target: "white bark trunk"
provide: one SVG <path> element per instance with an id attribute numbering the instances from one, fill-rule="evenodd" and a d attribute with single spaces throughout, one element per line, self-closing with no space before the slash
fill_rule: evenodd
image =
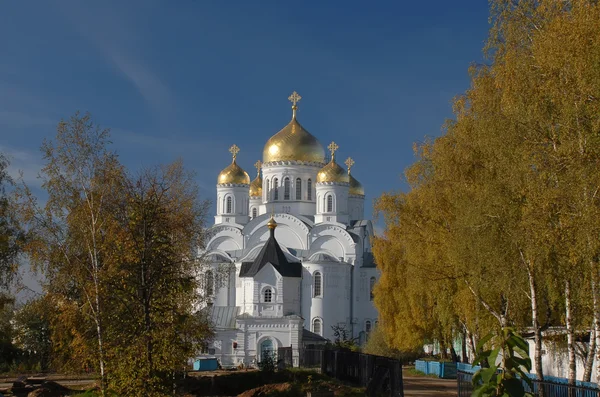
<path id="1" fill-rule="evenodd" d="M 531 302 L 532 322 L 532 326 L 534 330 L 535 351 L 534 352 L 534 368 L 539 380 L 544 380 L 542 361 L 542 337 L 541 328 L 539 322 L 539 318 L 537 298 L 537 290 L 531 269 L 529 263 L 525 263 L 529 281 Z"/>

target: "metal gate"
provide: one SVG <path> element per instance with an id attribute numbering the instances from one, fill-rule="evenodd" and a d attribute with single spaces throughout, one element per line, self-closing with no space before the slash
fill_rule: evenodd
<path id="1" fill-rule="evenodd" d="M 293 367 L 293 363 L 292 346 L 288 347 L 279 347 L 278 349 L 277 360 L 277 365 L 278 367 L 282 366 L 287 367 Z"/>

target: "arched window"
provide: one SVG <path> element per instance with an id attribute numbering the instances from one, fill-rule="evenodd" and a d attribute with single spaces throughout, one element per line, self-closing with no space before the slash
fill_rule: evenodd
<path id="1" fill-rule="evenodd" d="M 287 176 L 284 180 L 284 200 L 290 200 L 290 180 Z"/>
<path id="2" fill-rule="evenodd" d="M 312 201 L 312 180 L 310 179 L 308 179 L 307 184 L 307 199 L 308 201 Z"/>
<path id="3" fill-rule="evenodd" d="M 301 200 L 301 189 L 302 183 L 300 178 L 297 178 L 296 181 L 296 188 L 295 186 L 296 192 L 296 200 Z"/>
<path id="4" fill-rule="evenodd" d="M 230 196 L 228 196 L 226 200 L 226 212 L 227 214 L 231 214 L 232 212 L 232 197 Z"/>
<path id="5" fill-rule="evenodd" d="M 208 296 L 212 296 L 214 292 L 214 278 L 212 270 L 208 270 L 205 274 L 205 287 L 206 295 Z"/>
<path id="6" fill-rule="evenodd" d="M 333 197 L 331 194 L 327 196 L 326 207 L 327 208 L 326 212 L 333 212 Z"/>
<path id="7" fill-rule="evenodd" d="M 322 323 L 320 319 L 316 318 L 313 321 L 313 331 L 315 334 L 322 335 Z"/>
<path id="8" fill-rule="evenodd" d="M 322 276 L 320 272 L 315 272 L 313 276 L 314 280 L 314 297 L 321 297 L 322 295 Z"/>
<path id="9" fill-rule="evenodd" d="M 368 335 L 370 333 L 372 328 L 372 324 L 371 321 L 367 320 L 365 323 L 365 330 Z"/>
<path id="10" fill-rule="evenodd" d="M 376 280 L 375 277 L 371 277 L 370 280 L 369 288 L 370 294 L 370 300 L 373 301 L 374 297 L 374 288 Z"/>
<path id="11" fill-rule="evenodd" d="M 272 292 L 271 288 L 268 288 L 264 290 L 264 302 L 268 303 L 272 302 Z"/>
<path id="12" fill-rule="evenodd" d="M 255 206 L 252 210 L 252 217 L 253 219 L 257 217 L 257 209 Z"/>
<path id="13" fill-rule="evenodd" d="M 278 200 L 278 180 L 276 177 L 273 181 L 273 200 Z"/>

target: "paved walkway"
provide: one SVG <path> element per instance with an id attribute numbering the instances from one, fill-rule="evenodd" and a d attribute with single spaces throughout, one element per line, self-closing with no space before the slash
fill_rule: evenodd
<path id="1" fill-rule="evenodd" d="M 424 396 L 447 397 L 457 397 L 457 385 L 456 380 L 438 379 L 439 378 L 422 377 L 408 376 L 404 375 L 403 377 L 405 397 L 420 397 Z"/>

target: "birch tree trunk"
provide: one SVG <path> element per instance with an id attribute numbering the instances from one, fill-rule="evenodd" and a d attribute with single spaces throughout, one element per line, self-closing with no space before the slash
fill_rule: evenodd
<path id="1" fill-rule="evenodd" d="M 595 322 L 595 318 L 592 325 L 592 329 L 590 333 L 590 339 L 588 352 L 584 368 L 583 381 L 586 382 L 590 382 L 592 373 L 594 366 L 594 362 L 596 351 L 596 333 L 594 327 Z"/>

